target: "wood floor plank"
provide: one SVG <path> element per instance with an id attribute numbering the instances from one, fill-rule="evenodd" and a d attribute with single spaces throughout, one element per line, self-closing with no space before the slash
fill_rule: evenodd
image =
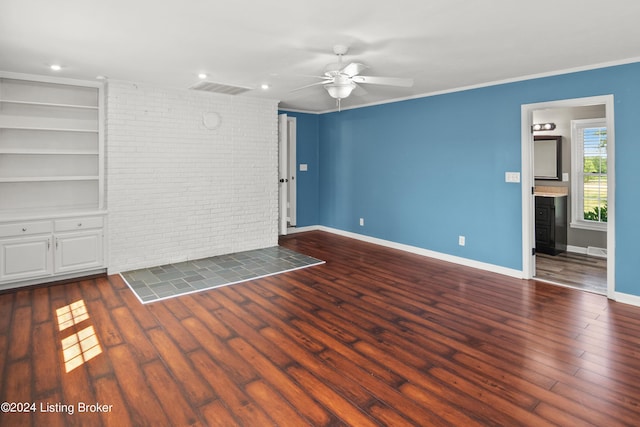
<path id="1" fill-rule="evenodd" d="M 31 409 L 22 412 L 16 404 L 30 403 L 34 402 L 31 389 L 32 373 L 29 362 L 24 359 L 7 364 L 5 374 L 2 382 L 3 392 L 6 397 L 0 400 L 3 404 L 7 403 L 16 405 L 7 407 L 6 409 L 0 412 L 0 425 L 15 426 L 30 426 L 34 415 Z"/>
<path id="2" fill-rule="evenodd" d="M 201 424 L 191 405 L 185 398 L 182 391 L 171 376 L 168 373 L 162 363 L 156 360 L 145 365 L 144 368 L 145 375 L 164 410 L 170 420 L 172 425 L 177 426 L 200 426 Z"/>
<path id="3" fill-rule="evenodd" d="M 428 404 L 420 406 L 416 401 L 404 399 L 396 386 L 392 386 L 371 374 L 368 370 L 371 364 L 360 365 L 331 350 L 323 351 L 319 356 L 325 363 L 338 371 L 343 372 L 346 378 L 359 384 L 370 392 L 378 397 L 378 401 L 373 403 L 368 410 L 376 406 L 380 414 L 387 418 L 402 418 L 406 423 L 409 419 L 416 424 L 439 425 L 443 424 L 443 418 L 430 409 L 438 407 L 442 408 L 446 406 L 433 395 Z M 383 422 L 383 418 L 377 420 Z"/>
<path id="4" fill-rule="evenodd" d="M 123 341 L 120 330 L 113 321 L 110 311 L 100 302 L 95 300 L 85 301 L 85 303 L 89 317 L 89 321 L 95 325 L 100 324 L 100 329 L 98 333 L 101 343 L 104 347 L 109 347 L 121 345 Z"/>
<path id="5" fill-rule="evenodd" d="M 122 306 L 112 310 L 112 316 L 124 340 L 128 345 L 130 351 L 140 363 L 148 362 L 157 358 L 159 353 L 150 341 L 127 306 Z"/>
<path id="6" fill-rule="evenodd" d="M 142 368 L 129 350 L 126 345 L 121 345 L 108 349 L 108 354 L 113 362 L 115 375 L 119 386 L 127 406 L 131 419 L 132 425 L 170 425 L 170 422 L 165 413 L 161 405 L 148 385 Z M 111 399 L 104 403 L 112 404 Z"/>
<path id="7" fill-rule="evenodd" d="M 201 410 L 202 415 L 205 420 L 207 426 L 214 427 L 228 427 L 238 425 L 238 421 L 232 416 L 228 409 L 224 406 L 220 400 L 217 400 L 202 407 Z"/>
<path id="8" fill-rule="evenodd" d="M 209 329 L 220 338 L 224 339 L 228 338 L 232 335 L 230 330 L 212 314 L 207 305 L 207 299 L 201 298 L 197 295 L 188 295 L 181 299 L 184 305 L 192 315 L 196 317 L 206 325 L 208 329 Z"/>
<path id="9" fill-rule="evenodd" d="M 288 425 L 297 426 L 309 425 L 309 421 L 302 418 L 278 393 L 262 380 L 257 380 L 246 385 L 245 389 L 247 393 L 260 407 L 264 408 L 265 412 L 274 420 L 287 420 Z"/>
<path id="10" fill-rule="evenodd" d="M 55 390 L 55 392 L 40 396 L 40 398 L 35 401 L 37 409 L 33 414 L 33 425 L 36 426 L 59 427 L 65 427 L 71 424 L 68 418 L 75 416 L 76 414 L 74 404 L 74 415 L 71 415 L 64 411 L 46 411 L 50 407 L 47 405 L 53 405 L 64 402 L 59 392 Z M 126 427 L 126 422 L 122 424 Z"/>
<path id="11" fill-rule="evenodd" d="M 158 329 L 154 329 L 147 332 L 150 340 L 158 351 L 173 376 L 184 389 L 187 399 L 194 405 L 199 406 L 214 397 L 212 390 L 198 374 L 188 359 L 179 348 L 163 330 Z"/>
<path id="12" fill-rule="evenodd" d="M 131 290 L 127 288 L 119 291 L 119 295 L 138 323 L 143 330 L 155 328 L 160 325 L 154 315 L 144 306 L 139 302 Z M 110 279 L 116 277 L 120 277 L 118 276 L 110 276 Z M 113 282 L 111 279 L 110 284 Z"/>
<path id="13" fill-rule="evenodd" d="M 16 308 L 13 312 L 13 318 L 11 324 L 8 358 L 10 360 L 15 360 L 23 358 L 27 356 L 31 349 L 31 343 L 32 311 L 32 307 L 28 306 L 22 306 Z"/>
<path id="14" fill-rule="evenodd" d="M 183 320 L 186 330 L 195 337 L 200 347 L 204 350 L 214 359 L 222 364 L 228 374 L 235 382 L 244 383 L 258 379 L 258 374 L 252 366 L 241 359 L 234 351 L 230 350 L 229 346 L 220 340 L 199 320 L 195 318 L 188 318 Z"/>
<path id="15" fill-rule="evenodd" d="M 301 344 L 294 339 L 271 327 L 261 329 L 261 333 L 276 345 L 288 352 L 293 359 L 298 361 L 305 369 L 309 373 L 324 379 L 324 382 L 344 399 L 349 401 L 360 408 L 369 406 L 375 399 L 372 394 L 359 384 L 351 381 L 344 381 L 344 376 L 328 368 L 319 357 L 309 353 Z M 286 370 L 289 372 L 291 367 Z"/>
<path id="16" fill-rule="evenodd" d="M 118 384 L 117 380 L 112 376 L 98 377 L 94 382 L 97 402 L 109 406 L 107 411 L 100 413 L 104 426 L 125 427 L 133 427 L 132 419 L 128 409 L 128 406 Z"/>
<path id="17" fill-rule="evenodd" d="M 149 310 L 158 318 L 163 318 L 163 328 L 167 333 L 180 348 L 183 352 L 187 353 L 194 350 L 200 346 L 195 339 L 182 325 L 171 309 L 171 307 L 175 307 L 175 304 L 170 306 L 166 303 L 164 304 L 155 304 L 150 305 Z"/>
<path id="18" fill-rule="evenodd" d="M 275 364 L 281 367 L 288 366 L 292 361 L 288 355 L 280 349 L 274 346 L 257 331 L 243 320 L 247 316 L 239 317 L 234 313 L 225 309 L 220 309 L 215 311 L 214 315 L 231 330 L 233 330 L 239 336 L 243 337 L 249 341 L 264 354 Z"/>
<path id="19" fill-rule="evenodd" d="M 52 318 L 52 312 L 50 306 L 49 289 L 46 287 L 40 287 L 33 289 L 32 293 L 33 303 L 33 323 L 36 324 L 43 322 L 48 321 Z"/>
<path id="20" fill-rule="evenodd" d="M 333 411 L 333 413 L 348 425 L 359 426 L 376 426 L 377 424 L 374 420 L 364 413 L 364 411 L 346 399 L 313 375 L 308 371 L 304 369 L 293 366 L 286 371 L 293 377 L 309 392 L 313 393 L 318 401 Z"/>
<path id="21" fill-rule="evenodd" d="M 60 368 L 58 352 L 58 346 L 56 342 L 58 335 L 56 332 L 57 326 L 51 321 L 36 324 L 33 329 L 33 361 L 34 383 L 34 391 L 36 396 L 41 396 L 58 388 L 60 383 Z"/>
<path id="22" fill-rule="evenodd" d="M 112 405 L 112 411 L 69 415 L 64 413 L 0 414 L 0 425 L 80 425 L 84 426 L 245 425 L 433 425 L 440 426 L 557 425 L 627 426 L 640 420 L 640 308 L 607 300 L 605 296 L 533 280 L 525 281 L 375 245 L 324 232 L 314 231 L 283 236 L 281 246 L 327 261 L 322 265 L 143 305 L 118 274 L 45 286 L 0 292 L 0 401 L 24 400 L 76 405 L 81 402 Z M 76 302 L 87 307 L 61 329 L 56 310 Z"/>
<path id="23" fill-rule="evenodd" d="M 321 407 L 317 403 L 311 396 L 299 388 L 299 386 L 277 366 L 275 365 L 256 349 L 243 339 L 239 338 L 235 338 L 229 341 L 229 345 L 243 358 L 258 370 L 265 380 L 298 409 L 299 413 L 310 421 L 312 425 L 320 426 L 329 424 L 330 418 L 326 411 Z"/>
<path id="24" fill-rule="evenodd" d="M 222 368 L 202 350 L 198 350 L 188 355 L 202 376 L 209 384 L 238 420 L 244 425 L 269 425 L 273 423 L 264 410 L 257 406 L 253 400 L 248 397 L 240 387 L 230 379 L 223 368 Z"/>

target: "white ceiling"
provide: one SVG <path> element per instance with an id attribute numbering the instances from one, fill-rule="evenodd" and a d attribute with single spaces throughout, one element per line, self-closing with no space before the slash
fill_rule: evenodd
<path id="1" fill-rule="evenodd" d="M 636 0 L 475 0 L 396 0 L 390 1 L 336 0 L 232 0 L 0 0 L 0 70 L 84 79 L 104 75 L 110 79 L 134 81 L 167 87 L 187 88 L 198 82 L 198 73 L 206 72 L 210 81 L 254 88 L 241 95 L 273 98 L 281 101 L 281 108 L 306 111 L 327 111 L 336 109 L 335 101 L 320 86 L 293 92 L 295 88 L 319 81 L 309 76 L 321 74 L 327 64 L 336 62 L 331 49 L 336 43 L 351 46 L 345 60 L 361 62 L 371 67 L 361 74 L 412 78 L 416 81 L 412 89 L 366 85 L 367 95 L 350 97 L 341 103 L 344 108 L 536 75 L 603 64 L 628 62 L 640 58 L 640 2 Z M 48 65 L 59 62 L 64 68 L 58 72 L 49 71 Z M 267 91 L 259 88 L 264 82 L 271 86 Z"/>

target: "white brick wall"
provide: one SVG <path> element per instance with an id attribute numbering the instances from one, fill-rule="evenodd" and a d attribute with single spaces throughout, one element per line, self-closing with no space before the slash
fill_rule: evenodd
<path id="1" fill-rule="evenodd" d="M 106 157 L 107 205 L 109 213 L 109 273 L 277 245 L 278 223 L 278 184 L 277 101 L 222 95 L 190 90 L 163 89 L 126 82 L 109 82 L 107 89 L 106 132 Z M 204 127 L 202 117 L 204 112 L 219 112 L 222 124 L 215 131 Z"/>

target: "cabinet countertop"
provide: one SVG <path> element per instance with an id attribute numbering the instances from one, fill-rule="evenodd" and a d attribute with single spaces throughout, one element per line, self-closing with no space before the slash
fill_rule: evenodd
<path id="1" fill-rule="evenodd" d="M 45 211 L 38 213 L 16 212 L 9 212 L 0 214 L 0 222 L 10 222 L 34 220 L 39 220 L 43 219 L 50 220 L 62 218 L 92 216 L 99 216 L 97 215 L 105 216 L 108 212 L 105 210 L 97 210 L 75 210 L 71 211 L 67 210 L 61 211 Z"/>
<path id="2" fill-rule="evenodd" d="M 535 191 L 534 196 L 547 197 L 566 197 L 569 195 L 565 194 L 554 193 L 544 192 L 536 192 Z"/>

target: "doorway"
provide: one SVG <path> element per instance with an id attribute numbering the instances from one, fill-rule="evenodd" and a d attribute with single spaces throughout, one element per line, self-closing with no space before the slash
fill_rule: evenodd
<path id="1" fill-rule="evenodd" d="M 522 105 L 522 197 L 523 219 L 523 272 L 526 279 L 536 279 L 604 294 L 612 299 L 615 289 L 614 279 L 615 253 L 614 235 L 615 217 L 614 170 L 615 166 L 614 151 L 615 138 L 614 134 L 613 95 L 601 96 Z M 575 171 L 583 171 L 582 158 L 577 162 L 574 149 L 577 139 L 572 140 L 572 129 L 581 119 L 603 118 L 606 129 L 606 161 L 608 170 L 603 191 L 606 196 L 606 208 L 609 214 L 600 231 L 583 229 L 578 219 L 582 214 L 576 206 L 583 206 L 583 191 L 576 186 L 586 182 L 582 176 L 578 179 Z M 540 135 L 558 137 L 562 142 L 562 149 L 557 151 L 563 160 L 556 178 L 536 179 L 534 134 L 538 135 L 537 139 L 544 139 Z M 550 205 L 551 212 L 555 213 L 553 203 L 558 204 L 558 210 L 566 209 L 565 241 L 552 250 L 541 245 L 548 225 L 540 223 L 540 218 L 544 217 L 547 207 L 541 206 L 536 210 L 536 202 Z M 533 124 L 553 123 L 554 129 L 544 132 L 532 132 Z M 540 249 L 536 250 L 536 240 Z"/>
<path id="2" fill-rule="evenodd" d="M 296 171 L 297 160 L 296 157 L 296 118 L 287 116 L 287 114 L 279 114 L 278 119 L 279 147 L 279 235 L 286 235 L 289 227 L 295 227 L 297 222 L 296 215 L 297 206 Z"/>

